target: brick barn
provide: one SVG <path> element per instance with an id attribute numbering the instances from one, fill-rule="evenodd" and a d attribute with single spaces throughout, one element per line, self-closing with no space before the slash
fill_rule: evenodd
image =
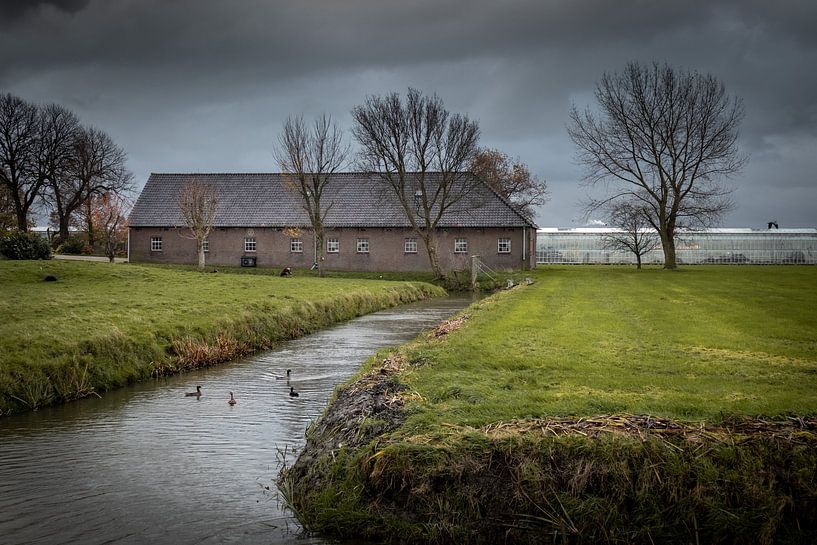
<path id="1" fill-rule="evenodd" d="M 248 174 L 154 174 L 149 177 L 130 215 L 128 257 L 133 262 L 192 264 L 197 262 L 196 245 L 183 221 L 177 204 L 181 187 L 192 181 L 210 184 L 218 190 L 219 203 L 214 225 L 205 246 L 207 265 L 235 265 L 255 263 L 259 266 L 309 268 L 315 260 L 314 238 L 298 196 L 284 184 L 284 175 L 270 173 Z M 334 175 L 324 196 L 325 205 L 333 204 L 326 218 L 323 269 L 344 271 L 427 271 L 431 268 L 422 240 L 413 233 L 396 196 L 385 190 L 377 176 L 363 173 L 341 173 Z M 484 183 L 463 202 L 443 214 L 438 233 L 440 263 L 445 271 L 470 269 L 470 255 L 477 255 L 493 270 L 528 269 L 534 267 L 536 226 Z"/>

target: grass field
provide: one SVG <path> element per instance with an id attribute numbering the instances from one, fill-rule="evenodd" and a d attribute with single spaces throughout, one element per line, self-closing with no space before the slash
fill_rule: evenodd
<path id="1" fill-rule="evenodd" d="M 798 543 L 814 541 L 817 522 L 817 267 L 685 267 L 679 271 L 596 266 L 539 268 L 533 275 L 535 284 L 498 293 L 470 307 L 440 335 L 431 333 L 395 350 L 382 352 L 365 366 L 358 381 L 341 389 L 324 417 L 309 431 L 306 449 L 297 462 L 283 473 L 279 484 L 287 501 L 307 528 L 339 537 L 422 543 Z"/>
<path id="2" fill-rule="evenodd" d="M 408 360 L 434 362 L 405 374 L 404 380 L 425 399 L 405 427 L 407 433 L 448 423 L 476 426 L 508 419 L 553 416 L 582 416 L 619 413 L 646 414 L 706 422 L 732 415 L 817 415 L 817 267 L 742 267 L 706 266 L 672 273 L 656 269 L 640 271 L 622 267 L 575 267 L 538 269 L 535 285 L 522 287 L 482 303 L 459 332 L 442 342 L 423 343 L 408 351 Z"/>
<path id="3" fill-rule="evenodd" d="M 427 284 L 332 278 L 282 278 L 270 275 L 211 274 L 161 267 L 56 261 L 0 261 L 0 413 L 29 408 L 99 392 L 141 378 L 220 361 L 374 310 L 433 294 L 440 295 L 443 291 Z M 43 282 L 45 275 L 57 276 L 57 282 Z"/>

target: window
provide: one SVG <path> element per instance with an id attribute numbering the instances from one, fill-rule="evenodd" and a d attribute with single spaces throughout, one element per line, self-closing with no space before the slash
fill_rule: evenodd
<path id="1" fill-rule="evenodd" d="M 369 253 L 369 239 L 367 238 L 359 238 L 361 239 L 357 239 L 357 253 Z"/>
<path id="2" fill-rule="evenodd" d="M 151 245 L 150 247 L 151 251 L 162 251 L 163 247 L 162 246 L 162 237 L 151 237 Z"/>
<path id="3" fill-rule="evenodd" d="M 208 251 L 209 253 L 209 240 L 210 239 L 206 238 L 202 241 L 202 244 L 203 252 L 207 253 Z"/>
<path id="4" fill-rule="evenodd" d="M 293 237 L 290 241 L 290 249 L 291 253 L 302 253 L 303 251 L 303 243 L 300 239 L 294 238 Z"/>
<path id="5" fill-rule="evenodd" d="M 327 253 L 338 253 L 339 251 L 339 240 L 337 239 L 331 238 L 327 240 Z"/>
<path id="6" fill-rule="evenodd" d="M 244 240 L 244 251 L 247 252 L 256 252 L 256 241 L 255 237 L 246 237 Z"/>
<path id="7" fill-rule="evenodd" d="M 454 249 L 454 253 L 468 253 L 468 244 L 467 239 L 463 238 L 455 238 Z"/>
<path id="8" fill-rule="evenodd" d="M 406 238 L 404 246 L 404 253 L 417 253 L 417 238 Z"/>
<path id="9" fill-rule="evenodd" d="M 498 253 L 511 253 L 511 240 L 507 238 L 498 238 Z"/>

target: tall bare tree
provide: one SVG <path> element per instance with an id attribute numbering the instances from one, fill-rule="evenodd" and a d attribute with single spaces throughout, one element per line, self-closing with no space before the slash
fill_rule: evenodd
<path id="1" fill-rule="evenodd" d="M 72 215 L 81 204 L 85 196 L 84 192 L 74 190 L 75 184 L 74 170 L 77 160 L 76 154 L 77 142 L 81 135 L 82 130 L 76 115 L 63 107 L 53 104 L 40 108 L 40 126 L 37 149 L 36 168 L 40 179 L 44 180 L 42 198 L 52 211 L 52 216 L 58 227 L 57 243 L 61 242 L 68 238 Z"/>
<path id="2" fill-rule="evenodd" d="M 623 73 L 604 74 L 595 91 L 598 111 L 571 109 L 570 137 L 579 149 L 579 158 L 587 169 L 585 179 L 588 185 L 608 187 L 606 194 L 592 199 L 591 208 L 601 208 L 617 200 L 638 201 L 647 207 L 649 221 L 659 234 L 664 252 L 664 268 L 677 268 L 675 245 L 676 231 L 683 226 L 710 226 L 732 206 L 731 189 L 724 184 L 724 178 L 737 173 L 745 161 L 737 146 L 738 130 L 744 111 L 741 99 L 727 95 L 723 84 L 711 75 L 677 70 L 667 65 L 629 63 Z"/>
<path id="3" fill-rule="evenodd" d="M 218 207 L 219 197 L 218 191 L 214 186 L 197 181 L 192 181 L 185 184 L 181 189 L 178 199 L 178 206 L 186 225 L 190 231 L 188 238 L 194 239 L 197 245 L 198 265 L 198 270 L 203 271 L 205 267 L 205 261 L 204 242 L 212 229 Z"/>
<path id="4" fill-rule="evenodd" d="M 479 126 L 465 115 L 448 113 L 438 95 L 424 96 L 417 89 L 409 89 L 404 103 L 398 93 L 368 97 L 365 103 L 353 109 L 352 114 L 355 123 L 353 133 L 361 148 L 359 158 L 362 169 L 377 174 L 385 188 L 396 196 L 413 231 L 423 240 L 433 272 L 439 278 L 444 276 L 439 258 L 437 238 L 438 226 L 446 214 L 456 207 L 471 207 L 480 206 L 474 197 L 482 183 L 468 171 L 478 150 Z"/>
<path id="5" fill-rule="evenodd" d="M 523 215 L 532 220 L 535 214 L 534 207 L 544 205 L 548 200 L 548 194 L 547 183 L 539 179 L 531 173 L 528 167 L 518 159 L 513 159 L 499 149 L 483 148 L 478 151 L 470 167 L 471 172 L 488 184 L 491 188 L 518 209 Z"/>
<path id="6" fill-rule="evenodd" d="M 0 98 L 0 182 L 7 188 L 14 210 L 17 227 L 20 231 L 27 231 L 29 211 L 39 197 L 44 180 L 40 177 L 37 167 L 37 151 L 40 123 L 37 107 L 11 94 L 2 94 Z"/>
<path id="7" fill-rule="evenodd" d="M 279 135 L 275 155 L 286 181 L 288 188 L 299 196 L 301 204 L 309 219 L 313 231 L 316 253 L 316 262 L 320 276 L 324 276 L 323 266 L 324 238 L 325 233 L 324 222 L 334 203 L 326 192 L 333 174 L 341 170 L 346 163 L 349 147 L 343 140 L 343 133 L 332 120 L 330 116 L 323 114 L 309 128 L 301 116 L 288 118 L 284 125 L 283 132 Z"/>
<path id="8" fill-rule="evenodd" d="M 642 203 L 636 203 L 621 201 L 612 205 L 608 215 L 608 225 L 617 229 L 604 235 L 603 239 L 605 247 L 615 250 L 629 252 L 636 256 L 637 269 L 642 269 L 642 256 L 660 247 L 661 243 L 656 231 L 649 220 L 649 212 Z"/>
<path id="9" fill-rule="evenodd" d="M 70 179 L 65 180 L 61 190 L 65 192 L 63 215 L 68 220 L 75 210 L 81 207 L 87 230 L 89 245 L 93 246 L 97 240 L 93 220 L 93 197 L 109 193 L 125 194 L 132 189 L 132 175 L 126 168 L 127 155 L 123 149 L 117 145 L 109 135 L 98 129 L 91 127 L 82 129 L 75 141 Z M 63 227 L 61 219 L 61 237 Z M 67 220 L 65 226 L 66 231 L 68 225 Z"/>

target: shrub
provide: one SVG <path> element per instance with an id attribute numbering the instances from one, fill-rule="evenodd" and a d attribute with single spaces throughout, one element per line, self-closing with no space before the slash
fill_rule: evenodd
<path id="1" fill-rule="evenodd" d="M 78 255 L 82 253 L 84 248 L 87 244 L 83 238 L 76 235 L 71 235 L 56 248 L 56 253 L 63 254 Z"/>
<path id="2" fill-rule="evenodd" d="M 15 231 L 0 239 L 0 253 L 9 259 L 22 260 L 47 259 L 51 259 L 51 250 L 47 240 L 35 233 Z"/>

